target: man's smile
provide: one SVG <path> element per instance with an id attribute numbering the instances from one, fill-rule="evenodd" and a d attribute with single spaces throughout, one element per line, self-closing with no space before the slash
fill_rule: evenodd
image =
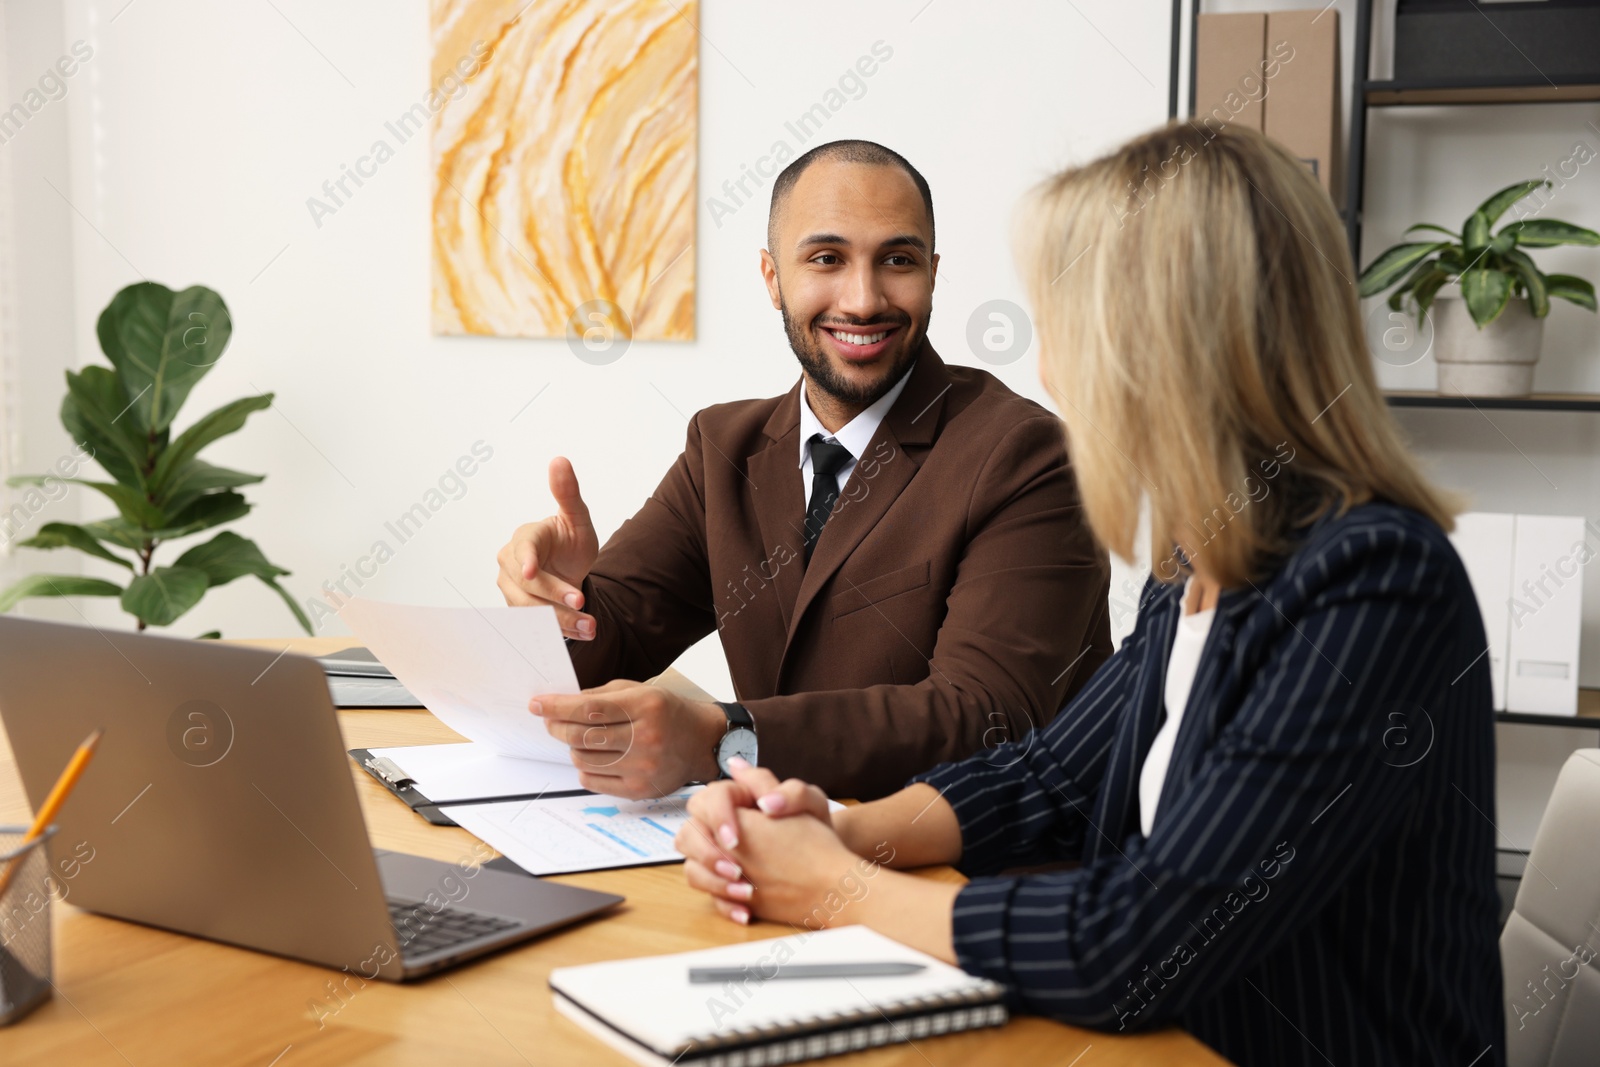
<path id="1" fill-rule="evenodd" d="M 895 325 L 866 328 L 849 326 L 824 326 L 819 329 L 829 338 L 832 348 L 844 359 L 851 362 L 868 362 L 887 351 L 903 327 Z"/>

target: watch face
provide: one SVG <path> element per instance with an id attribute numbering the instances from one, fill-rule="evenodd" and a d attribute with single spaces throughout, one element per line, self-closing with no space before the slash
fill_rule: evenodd
<path id="1" fill-rule="evenodd" d="M 757 765 L 757 741 L 755 732 L 745 727 L 735 727 L 724 734 L 719 744 L 717 758 L 719 766 L 725 774 L 729 774 L 728 761 L 735 756 L 742 758 L 752 765 Z"/>

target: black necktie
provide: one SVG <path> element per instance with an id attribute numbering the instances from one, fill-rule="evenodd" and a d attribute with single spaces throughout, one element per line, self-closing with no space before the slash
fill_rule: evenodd
<path id="1" fill-rule="evenodd" d="M 817 538 L 830 516 L 840 490 L 836 475 L 853 457 L 847 448 L 835 441 L 825 440 L 821 434 L 814 434 L 809 442 L 813 477 L 811 494 L 803 529 L 805 561 L 809 563 Z"/>

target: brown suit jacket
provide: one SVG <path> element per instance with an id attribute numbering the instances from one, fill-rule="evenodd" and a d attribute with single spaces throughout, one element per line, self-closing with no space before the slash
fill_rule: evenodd
<path id="1" fill-rule="evenodd" d="M 871 798 L 896 790 L 914 773 L 1014 738 L 1047 722 L 1111 652 L 1107 611 L 1110 565 L 1086 528 L 1058 419 L 982 370 L 946 366 L 926 344 L 906 386 L 855 467 L 807 565 L 802 549 L 803 485 L 799 464 L 799 383 L 782 397 L 714 405 L 691 418 L 685 450 L 645 505 L 607 541 L 583 587 L 598 636 L 572 645 L 572 659 L 583 686 L 654 676 L 713 628 L 718 629 L 738 697 L 756 720 L 760 761 L 780 777 L 799 776 L 836 795 Z"/>

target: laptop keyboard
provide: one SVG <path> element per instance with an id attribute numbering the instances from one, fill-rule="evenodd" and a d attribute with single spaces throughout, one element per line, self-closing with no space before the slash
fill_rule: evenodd
<path id="1" fill-rule="evenodd" d="M 435 912 L 422 902 L 389 897 L 387 902 L 390 916 L 404 956 L 418 956 L 453 947 L 521 926 L 519 922 L 487 914 L 445 907 Z"/>

